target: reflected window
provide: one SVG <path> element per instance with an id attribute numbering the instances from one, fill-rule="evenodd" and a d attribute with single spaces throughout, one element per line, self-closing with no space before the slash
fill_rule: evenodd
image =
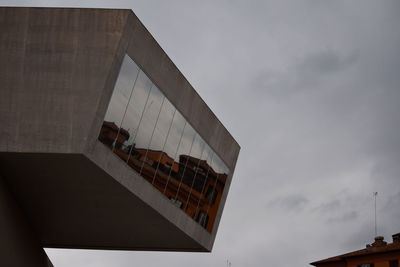
<path id="1" fill-rule="evenodd" d="M 199 224 L 205 228 L 207 227 L 209 217 L 206 212 L 202 211 L 201 211 L 198 216 L 197 221 Z"/>
<path id="2" fill-rule="evenodd" d="M 135 171 L 156 188 L 178 208 L 196 221 L 209 232 L 211 232 L 229 171 L 225 164 L 160 90 L 129 56 L 125 55 L 104 120 L 98 139 L 119 157 Z"/>
<path id="3" fill-rule="evenodd" d="M 209 204 L 214 204 L 216 200 L 218 192 L 218 191 L 214 186 L 210 186 L 207 191 L 205 198 L 211 203 Z"/>

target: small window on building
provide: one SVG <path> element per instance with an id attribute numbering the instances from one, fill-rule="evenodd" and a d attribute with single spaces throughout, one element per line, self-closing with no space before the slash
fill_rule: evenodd
<path id="1" fill-rule="evenodd" d="M 214 204 L 216 200 L 217 194 L 218 196 L 218 191 L 213 187 L 215 186 L 210 185 L 207 191 L 205 198 L 212 204 Z"/>
<path id="2" fill-rule="evenodd" d="M 390 260 L 389 263 L 389 267 L 399 267 L 399 260 Z"/>
<path id="3" fill-rule="evenodd" d="M 207 213 L 203 211 L 200 211 L 198 215 L 197 222 L 202 226 L 205 228 L 206 228 L 208 223 L 209 217 Z"/>
<path id="4" fill-rule="evenodd" d="M 171 169 L 172 168 L 172 164 L 168 162 L 166 162 L 165 165 L 166 168 Z"/>

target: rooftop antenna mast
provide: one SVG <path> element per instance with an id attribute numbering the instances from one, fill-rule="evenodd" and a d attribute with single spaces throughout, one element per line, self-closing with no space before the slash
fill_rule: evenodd
<path id="1" fill-rule="evenodd" d="M 377 216 L 376 205 L 378 192 L 373 192 L 374 199 L 375 209 L 375 238 L 377 235 Z"/>

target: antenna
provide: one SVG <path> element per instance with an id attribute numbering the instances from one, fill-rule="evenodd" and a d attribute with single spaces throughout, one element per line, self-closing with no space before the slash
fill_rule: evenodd
<path id="1" fill-rule="evenodd" d="M 374 199 L 375 209 L 375 238 L 377 235 L 377 216 L 376 205 L 378 192 L 373 192 Z"/>

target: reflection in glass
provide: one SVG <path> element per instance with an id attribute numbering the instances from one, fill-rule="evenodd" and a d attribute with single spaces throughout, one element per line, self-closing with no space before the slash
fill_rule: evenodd
<path id="1" fill-rule="evenodd" d="M 132 90 L 132 85 L 136 78 L 139 71 L 139 67 L 127 56 L 125 56 L 121 67 L 120 75 L 119 75 L 110 101 L 108 110 L 104 120 L 106 121 L 113 122 L 120 128 L 124 115 L 126 111 L 126 107 L 130 98 Z"/>
<path id="2" fill-rule="evenodd" d="M 193 146 L 194 147 L 193 152 L 193 156 L 190 161 L 189 168 L 193 175 L 187 175 L 183 181 L 186 185 L 190 187 L 190 189 L 185 205 L 184 209 L 186 210 L 190 209 L 192 216 L 195 216 L 195 211 L 197 203 L 198 203 L 199 195 L 198 195 L 201 190 L 204 178 L 204 171 L 201 167 L 202 160 L 204 162 L 204 156 L 206 148 L 206 144 L 198 134 Z M 196 153 L 201 151 L 200 156 Z M 190 204 L 188 203 L 190 199 Z"/>
<path id="3" fill-rule="evenodd" d="M 152 182 L 153 185 L 162 192 L 164 192 L 166 184 L 168 178 L 166 173 L 169 173 L 170 166 L 174 165 L 171 156 L 170 158 L 166 152 L 165 154 L 165 149 L 173 124 L 173 122 L 177 113 L 175 108 L 173 106 L 168 100 L 169 99 L 164 98 L 164 103 L 159 120 L 156 125 L 154 133 L 154 137 L 149 147 L 149 157 L 154 160 L 153 166 L 154 168 L 154 172 Z"/>
<path id="4" fill-rule="evenodd" d="M 125 143 L 125 147 L 123 160 L 124 158 L 128 163 L 132 155 L 132 150 L 135 146 L 135 143 L 143 117 L 145 113 L 145 109 L 148 103 L 153 85 L 148 77 L 141 71 L 139 74 L 137 81 L 134 86 L 133 94 L 129 102 L 127 110 L 127 115 L 123 121 L 122 128 L 127 130 L 130 135 L 129 139 Z"/>
<path id="5" fill-rule="evenodd" d="M 131 167 L 169 199 L 172 203 L 185 212 L 207 230 L 211 233 L 229 171 L 225 164 L 193 128 L 181 114 L 133 61 L 129 56 L 125 56 L 121 68 L 98 139 L 108 147 Z"/>
<path id="6" fill-rule="evenodd" d="M 205 165 L 203 169 L 205 172 L 206 170 L 205 175 L 200 195 L 202 196 L 199 199 L 196 207 L 195 216 L 198 216 L 193 218 L 201 225 L 208 230 L 208 223 L 209 215 L 208 215 L 210 203 L 208 199 L 207 198 L 207 193 L 205 192 L 208 192 L 210 187 L 212 188 L 212 183 L 215 179 L 214 176 L 214 172 L 211 167 L 211 165 L 214 159 L 215 155 L 215 154 L 208 145 L 207 145 L 205 149 L 209 151 L 207 163 Z"/>
<path id="7" fill-rule="evenodd" d="M 149 92 L 144 109 L 139 120 L 139 124 L 135 131 L 135 135 L 130 144 L 129 155 L 127 161 L 128 165 L 140 173 L 143 171 L 143 168 L 147 159 L 147 150 L 152 137 L 153 132 L 159 116 L 163 102 L 164 97 L 161 93 L 156 86 L 152 85 Z M 151 182 L 152 178 L 152 172 L 145 168 L 142 176 Z M 152 164 L 149 159 L 148 164 Z"/>
<path id="8" fill-rule="evenodd" d="M 192 187 L 196 173 L 196 169 L 198 166 L 200 160 L 202 149 L 200 140 L 201 140 L 200 136 L 194 132 L 193 127 L 192 129 L 194 134 L 192 143 L 190 149 L 189 153 L 182 153 L 179 157 L 179 173 L 180 179 L 179 184 L 175 198 L 176 200 L 179 196 L 184 205 L 181 207 L 189 216 L 194 217 L 195 205 L 188 205 L 188 199 L 192 196 L 192 201 L 189 203 L 195 202 L 194 198 L 196 194 L 192 194 Z"/>
<path id="9" fill-rule="evenodd" d="M 178 197 L 179 192 L 182 186 L 182 182 L 185 176 L 186 175 L 190 175 L 190 171 L 188 170 L 187 172 L 187 167 L 190 155 L 192 151 L 193 145 L 196 135 L 196 133 L 192 127 L 188 124 L 186 124 L 182 140 L 181 141 L 175 161 L 179 161 L 179 166 L 178 173 L 175 178 L 178 182 L 178 187 L 174 198 L 177 199 Z M 185 185 L 184 191 L 187 191 Z"/>
<path id="10" fill-rule="evenodd" d="M 134 84 L 139 72 L 139 67 L 126 55 L 123 60 L 119 76 L 116 82 L 115 86 L 104 121 L 102 129 L 99 136 L 99 139 L 110 148 L 114 149 L 115 147 L 120 148 L 129 134 L 125 131 L 120 131 L 122 122 L 126 113 L 128 103 L 132 93 L 132 84 Z"/>
<path id="11" fill-rule="evenodd" d="M 178 175 L 179 167 L 179 163 L 175 160 L 178 154 L 178 151 L 182 141 L 187 123 L 181 114 L 177 110 L 172 126 L 171 130 L 171 134 L 168 138 L 167 143 L 165 150 L 167 154 L 171 156 L 170 161 L 167 166 L 167 173 L 168 175 L 165 187 L 163 193 L 170 199 L 174 199 L 172 192 L 176 192 L 177 187 L 176 178 Z"/>

